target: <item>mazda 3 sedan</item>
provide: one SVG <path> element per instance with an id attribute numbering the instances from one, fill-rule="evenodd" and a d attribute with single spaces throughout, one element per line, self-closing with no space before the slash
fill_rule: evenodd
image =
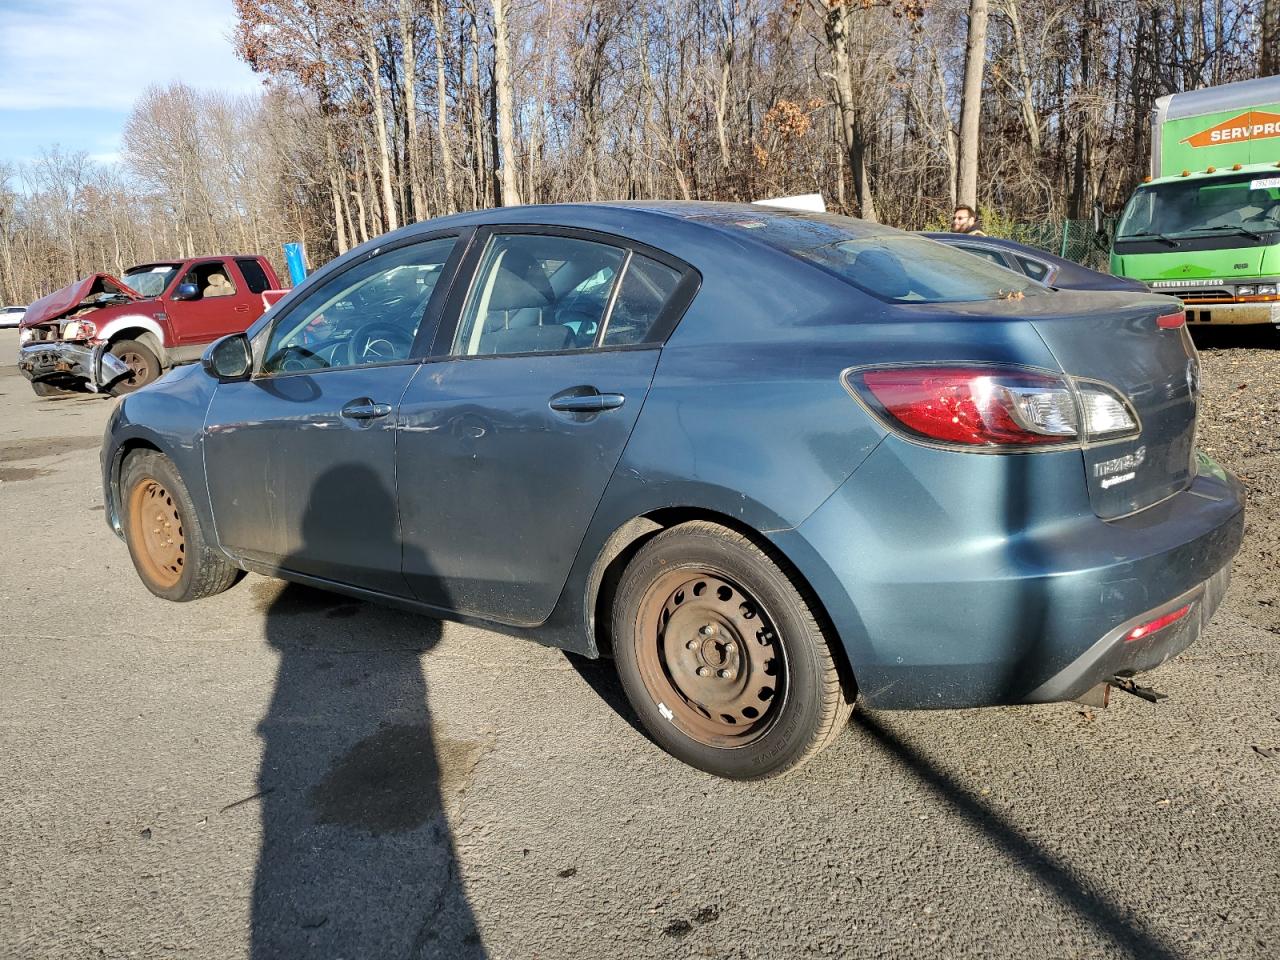
<path id="1" fill-rule="evenodd" d="M 243 333 L 215 342 L 204 358 L 123 399 L 108 424 L 102 455 L 108 517 L 147 587 L 159 597 L 188 602 L 226 590 L 247 570 L 524 636 L 586 656 L 612 655 L 631 703 L 655 741 L 679 759 L 724 777 L 756 779 L 794 769 L 838 736 L 856 700 L 872 708 L 951 708 L 1093 697 L 1176 655 L 1196 638 L 1221 599 L 1243 527 L 1238 481 L 1194 448 L 1200 368 L 1181 313 L 1149 294 L 1059 292 L 922 237 L 837 216 L 732 205 L 657 202 L 496 209 L 416 224 L 366 244 L 322 268 Z"/>

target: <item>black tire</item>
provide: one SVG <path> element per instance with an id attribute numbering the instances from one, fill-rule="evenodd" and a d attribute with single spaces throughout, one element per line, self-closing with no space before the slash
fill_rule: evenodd
<path id="1" fill-rule="evenodd" d="M 627 697 L 654 741 L 680 760 L 712 774 L 738 780 L 764 779 L 794 770 L 828 746 L 846 726 L 853 703 L 853 690 L 844 688 L 832 644 L 815 614 L 817 608 L 771 555 L 748 537 L 713 523 L 695 520 L 658 533 L 640 549 L 622 574 L 613 606 L 612 629 L 615 661 Z"/>
<path id="2" fill-rule="evenodd" d="M 31 385 L 36 396 L 43 398 L 57 398 L 77 395 L 77 391 L 63 389 L 44 382 L 33 382 Z"/>
<path id="3" fill-rule="evenodd" d="M 151 348 L 138 341 L 125 339 L 111 343 L 108 352 L 129 365 L 132 373 L 112 383 L 108 392 L 113 396 L 121 396 L 135 391 L 159 378 L 162 372 L 159 359 Z"/>
<path id="4" fill-rule="evenodd" d="M 139 576 L 150 591 L 158 597 L 177 602 L 197 600 L 223 592 L 236 583 L 243 573 L 208 543 L 187 489 L 172 462 L 160 453 L 147 450 L 131 454 L 123 465 L 121 476 L 121 514 L 129 552 Z"/>

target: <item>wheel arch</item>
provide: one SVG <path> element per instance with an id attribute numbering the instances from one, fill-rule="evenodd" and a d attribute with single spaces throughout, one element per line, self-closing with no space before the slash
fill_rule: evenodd
<path id="1" fill-rule="evenodd" d="M 112 320 L 98 332 L 98 338 L 110 344 L 123 340 L 135 340 L 151 349 L 156 355 L 163 368 L 169 365 L 163 329 L 158 322 L 150 318 L 134 315 L 130 315 Z"/>
<path id="2" fill-rule="evenodd" d="M 106 508 L 110 525 L 117 536 L 123 536 L 123 529 L 121 513 L 121 481 L 124 462 L 132 454 L 138 451 L 147 450 L 166 455 L 159 445 L 151 438 L 144 435 L 139 435 L 126 438 L 118 445 L 112 454 L 108 472 L 108 502 Z"/>
<path id="3" fill-rule="evenodd" d="M 633 517 L 615 528 L 598 552 L 587 580 L 585 603 L 590 636 L 600 656 L 611 656 L 610 612 L 623 571 L 643 545 L 662 530 L 690 521 L 705 521 L 717 524 L 748 538 L 777 563 L 805 597 L 818 621 L 831 640 L 834 648 L 832 652 L 846 690 L 855 693 L 857 689 L 854 665 L 851 661 L 848 639 L 842 636 L 821 595 L 814 587 L 801 565 L 774 539 L 740 518 L 710 508 L 694 506 L 663 506 Z"/>

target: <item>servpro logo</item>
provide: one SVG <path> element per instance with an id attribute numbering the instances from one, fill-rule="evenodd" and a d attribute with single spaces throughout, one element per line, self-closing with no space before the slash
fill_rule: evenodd
<path id="1" fill-rule="evenodd" d="M 1280 137 L 1280 114 L 1269 113 L 1260 111 L 1250 111 L 1195 134 L 1181 141 L 1197 148 L 1217 145 L 1230 142 Z"/>

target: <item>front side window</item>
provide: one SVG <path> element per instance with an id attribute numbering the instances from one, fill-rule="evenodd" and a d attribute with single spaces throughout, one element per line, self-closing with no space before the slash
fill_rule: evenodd
<path id="1" fill-rule="evenodd" d="M 199 299 L 210 299 L 235 295 L 237 291 L 226 267 L 221 261 L 194 265 L 184 277 L 182 282 L 196 285 Z"/>
<path id="2" fill-rule="evenodd" d="M 258 371 L 264 375 L 408 360 L 429 301 L 457 238 L 447 237 L 394 249 L 343 271 L 310 291 L 299 303 L 267 328 Z"/>
<path id="3" fill-rule="evenodd" d="M 571 351 L 593 347 L 607 312 L 614 285 L 626 257 L 626 251 L 611 245 L 569 237 L 526 234 L 495 235 L 489 240 L 475 276 L 454 341 L 452 353 L 465 356 Z"/>

